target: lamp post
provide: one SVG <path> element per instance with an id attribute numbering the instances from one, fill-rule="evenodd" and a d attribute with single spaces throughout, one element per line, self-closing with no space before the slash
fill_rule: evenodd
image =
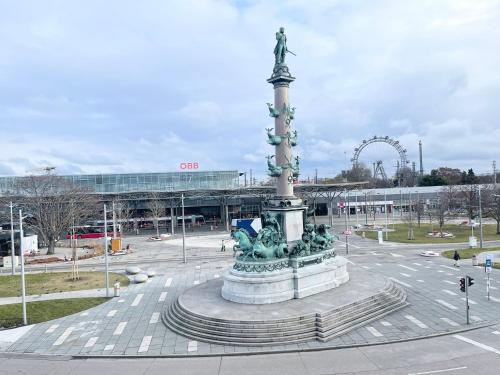
<path id="1" fill-rule="evenodd" d="M 23 248 L 23 238 L 24 236 L 23 231 L 22 222 L 24 218 L 22 215 L 22 211 L 23 210 L 19 209 L 19 223 L 20 227 L 19 231 L 20 235 L 20 251 L 21 273 L 21 280 L 22 302 L 23 325 L 27 325 L 26 300 L 25 281 L 24 259 Z"/>
<path id="2" fill-rule="evenodd" d="M 107 208 L 105 203 L 104 205 L 104 229 L 105 233 L 104 238 L 105 239 L 104 246 L 105 268 L 105 279 L 106 297 L 109 297 L 109 274 L 108 253 L 108 239 L 107 218 Z"/>
<path id="3" fill-rule="evenodd" d="M 186 253 L 185 242 L 185 222 L 184 203 L 184 194 L 181 194 L 181 200 L 182 220 L 182 238 L 183 258 L 183 263 L 187 263 Z"/>
<path id="4" fill-rule="evenodd" d="M 367 194 L 369 193 L 365 192 L 364 195 L 365 193 L 365 224 L 367 227 L 368 223 L 368 208 L 367 204 L 368 204 L 367 198 Z"/>
<path id="5" fill-rule="evenodd" d="M 16 260 L 15 251 L 15 240 L 14 233 L 13 214 L 13 202 L 10 202 L 10 206 L 11 234 L 11 271 L 12 275 L 15 275 L 15 258 Z"/>
<path id="6" fill-rule="evenodd" d="M 482 216 L 482 211 L 481 192 L 481 185 L 478 185 L 478 191 L 479 209 L 479 215 L 480 233 L 480 247 L 482 250 L 483 246 L 483 235 Z"/>
<path id="7" fill-rule="evenodd" d="M 384 189 L 384 203 L 385 221 L 385 239 L 388 240 L 388 221 L 387 204 L 387 200 L 386 189 Z"/>
<path id="8" fill-rule="evenodd" d="M 358 195 L 356 191 L 355 200 L 355 208 L 356 212 L 355 210 L 356 216 L 356 224 L 357 228 L 359 226 L 358 209 Z"/>

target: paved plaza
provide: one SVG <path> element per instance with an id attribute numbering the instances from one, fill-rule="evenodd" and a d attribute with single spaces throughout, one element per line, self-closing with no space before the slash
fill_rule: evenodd
<path id="1" fill-rule="evenodd" d="M 463 261 L 460 268 L 454 267 L 451 261 L 441 257 L 427 258 L 419 256 L 422 247 L 414 245 L 379 244 L 374 241 L 352 237 L 349 255 L 345 254 L 345 246 L 341 241 L 336 244 L 338 253 L 348 257 L 350 269 L 386 276 L 406 289 L 410 306 L 325 343 L 314 341 L 299 344 L 259 347 L 252 347 L 210 344 L 187 339 L 168 330 L 161 320 L 162 312 L 186 289 L 213 279 L 220 278 L 225 270 L 233 264 L 232 252 L 220 253 L 212 247 L 200 247 L 199 251 L 211 251 L 212 259 L 189 259 L 187 264 L 173 260 L 155 263 L 147 262 L 143 267 L 156 270 L 158 275 L 145 284 L 131 284 L 120 296 L 85 312 L 36 325 L 5 349 L 10 353 L 33 353 L 43 355 L 100 356 L 196 356 L 297 351 L 337 348 L 395 342 L 462 331 L 498 323 L 500 315 L 500 281 L 496 269 L 492 274 L 492 284 L 490 302 L 486 297 L 486 283 L 484 269 L 471 266 L 470 261 Z M 467 274 L 475 278 L 475 283 L 470 289 L 470 325 L 466 325 L 464 293 L 459 291 L 459 278 Z M 199 242 L 217 243 L 223 234 L 208 235 L 203 241 L 200 237 L 195 240 Z M 177 244 L 155 243 L 154 248 L 164 246 L 166 251 L 178 252 Z M 152 251 L 149 260 L 160 255 Z M 115 271 L 125 267 L 115 266 Z"/>

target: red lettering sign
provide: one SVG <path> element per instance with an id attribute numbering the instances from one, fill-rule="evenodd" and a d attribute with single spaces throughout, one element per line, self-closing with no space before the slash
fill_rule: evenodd
<path id="1" fill-rule="evenodd" d="M 195 169 L 199 169 L 199 163 L 197 162 L 181 162 L 180 165 L 180 169 L 184 170 L 186 169 L 190 170 Z"/>

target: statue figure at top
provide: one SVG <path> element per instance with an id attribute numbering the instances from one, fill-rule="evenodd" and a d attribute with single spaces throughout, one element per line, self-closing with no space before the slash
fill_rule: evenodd
<path id="1" fill-rule="evenodd" d="M 277 43 L 274 50 L 275 60 L 275 65 L 284 65 L 285 63 L 285 58 L 287 50 L 286 40 L 286 36 L 284 32 L 284 27 L 280 27 L 279 31 L 277 32 L 276 33 L 276 37 Z"/>

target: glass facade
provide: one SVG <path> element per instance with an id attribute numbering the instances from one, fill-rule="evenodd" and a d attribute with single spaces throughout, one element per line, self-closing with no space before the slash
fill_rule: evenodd
<path id="1" fill-rule="evenodd" d="M 197 190 L 210 189 L 230 189 L 238 187 L 238 171 L 208 171 L 204 172 L 196 171 L 190 172 L 144 173 L 110 174 L 76 175 L 59 176 L 70 181 L 77 186 L 94 193 L 105 194 L 110 194 L 136 192 L 155 192 Z M 15 192 L 16 181 L 24 177 L 0 177 L 0 195 L 6 195 Z"/>

